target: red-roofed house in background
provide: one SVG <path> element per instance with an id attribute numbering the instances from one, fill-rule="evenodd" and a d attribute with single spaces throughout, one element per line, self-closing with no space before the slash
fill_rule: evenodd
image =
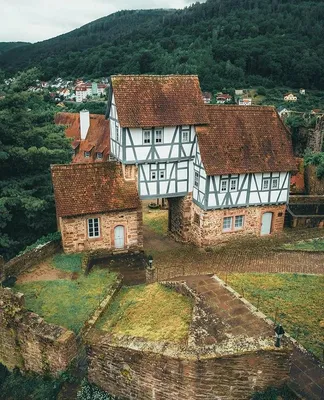
<path id="1" fill-rule="evenodd" d="M 190 241 L 200 246 L 211 245 L 244 235 L 266 235 L 283 229 L 284 217 L 289 195 L 290 172 L 296 169 L 296 162 L 293 153 L 290 133 L 283 124 L 273 107 L 252 107 L 204 105 L 197 76 L 125 76 L 120 75 L 111 77 L 111 89 L 107 112 L 110 122 L 112 155 L 124 165 L 124 175 L 127 170 L 135 171 L 132 179 L 138 178 L 139 195 L 141 199 L 168 198 L 169 208 L 169 231 L 182 241 Z"/>
<path id="2" fill-rule="evenodd" d="M 122 168 L 120 164 L 111 161 L 103 163 L 59 165 L 52 166 L 52 176 L 59 229 L 62 235 L 63 248 L 66 253 L 70 253 L 103 249 L 138 249 L 143 246 L 142 227 L 142 210 L 135 181 L 128 181 L 123 178 Z"/>
<path id="3" fill-rule="evenodd" d="M 203 100 L 205 104 L 210 104 L 212 99 L 212 93 L 210 92 L 203 92 L 202 94 Z"/>
<path id="4" fill-rule="evenodd" d="M 55 123 L 57 124 L 66 126 L 65 132 L 67 137 L 73 139 L 72 143 L 72 147 L 74 151 L 73 163 L 83 163 L 107 161 L 109 157 L 110 146 L 109 127 L 109 122 L 105 119 L 104 115 L 91 114 L 86 110 L 82 110 L 79 114 L 75 113 L 57 113 L 55 117 Z"/>

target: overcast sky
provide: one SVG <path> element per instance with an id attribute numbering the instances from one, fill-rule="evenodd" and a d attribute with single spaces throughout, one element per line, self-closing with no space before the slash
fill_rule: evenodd
<path id="1" fill-rule="evenodd" d="M 119 10 L 132 9 L 165 8 L 181 8 L 194 2 L 194 0 L 0 0 L 1 19 L 0 26 L 0 41 L 22 41 L 35 42 L 51 38 L 70 31 L 96 19 L 106 16 Z"/>

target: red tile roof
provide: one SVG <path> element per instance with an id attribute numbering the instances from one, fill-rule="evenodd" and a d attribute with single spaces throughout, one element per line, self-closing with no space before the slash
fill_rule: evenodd
<path id="1" fill-rule="evenodd" d="M 197 76 L 187 75 L 170 75 L 166 76 L 146 75 L 118 75 L 111 78 L 113 91 L 117 108 L 119 121 L 122 127 L 144 127 L 159 126 L 196 125 L 203 124 L 208 122 L 198 78 Z"/>
<path id="2" fill-rule="evenodd" d="M 232 106 L 205 105 L 210 121 L 209 125 L 196 128 L 198 141 L 203 164 L 208 175 L 235 174 L 242 173 L 292 171 L 296 169 L 296 163 L 293 153 L 291 135 L 284 125 L 273 107 L 261 107 L 252 106 L 248 107 Z"/>
<path id="3" fill-rule="evenodd" d="M 66 125 L 65 133 L 67 137 L 75 139 L 72 143 L 72 146 L 75 150 L 80 145 L 79 149 L 72 161 L 77 163 L 82 162 L 91 162 L 95 161 L 101 162 L 107 159 L 110 151 L 110 129 L 109 120 L 106 120 L 104 115 L 90 114 L 90 126 L 85 140 L 81 141 L 80 132 L 80 115 L 77 113 L 67 113 L 64 112 L 55 114 L 55 123 L 61 125 Z M 87 158 L 84 158 L 84 151 L 89 151 L 93 148 L 91 157 Z M 103 159 L 98 159 L 95 158 L 97 152 L 103 152 Z"/>
<path id="4" fill-rule="evenodd" d="M 54 189 L 57 217 L 63 217 L 99 213 L 130 209 L 136 209 L 140 206 L 140 202 L 135 181 L 124 181 L 121 164 L 110 161 L 111 162 L 84 164 L 53 165 L 51 169 Z"/>

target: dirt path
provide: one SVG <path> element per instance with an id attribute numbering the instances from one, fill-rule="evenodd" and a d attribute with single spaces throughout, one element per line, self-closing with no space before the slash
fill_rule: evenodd
<path id="1" fill-rule="evenodd" d="M 53 280 L 62 279 L 67 279 L 71 278 L 71 273 L 64 272 L 54 268 L 51 263 L 51 258 L 49 258 L 36 266 L 36 267 L 18 276 L 17 282 L 18 284 L 35 281 Z"/>

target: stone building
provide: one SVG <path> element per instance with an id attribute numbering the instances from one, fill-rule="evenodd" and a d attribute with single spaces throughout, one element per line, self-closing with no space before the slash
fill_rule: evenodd
<path id="1" fill-rule="evenodd" d="M 118 163 L 110 161 L 101 163 L 60 165 L 52 166 L 52 177 L 55 197 L 58 227 L 62 235 L 63 250 L 67 253 L 90 251 L 101 249 L 110 250 L 137 249 L 143 247 L 142 228 L 142 211 L 136 185 L 134 180 L 124 180 L 122 166 Z"/>
<path id="2" fill-rule="evenodd" d="M 118 75 L 111 78 L 111 88 L 106 116 L 110 123 L 110 143 L 111 155 L 124 165 L 124 174 L 132 172 L 133 179 L 137 180 L 140 199 L 168 198 L 169 207 L 169 231 L 180 240 L 192 242 L 200 246 L 210 245 L 245 235 L 265 235 L 278 232 L 283 229 L 285 211 L 289 196 L 290 172 L 296 169 L 296 162 L 293 153 L 291 135 L 284 125 L 273 107 L 250 107 L 207 105 L 203 102 L 197 76 L 154 76 Z"/>

